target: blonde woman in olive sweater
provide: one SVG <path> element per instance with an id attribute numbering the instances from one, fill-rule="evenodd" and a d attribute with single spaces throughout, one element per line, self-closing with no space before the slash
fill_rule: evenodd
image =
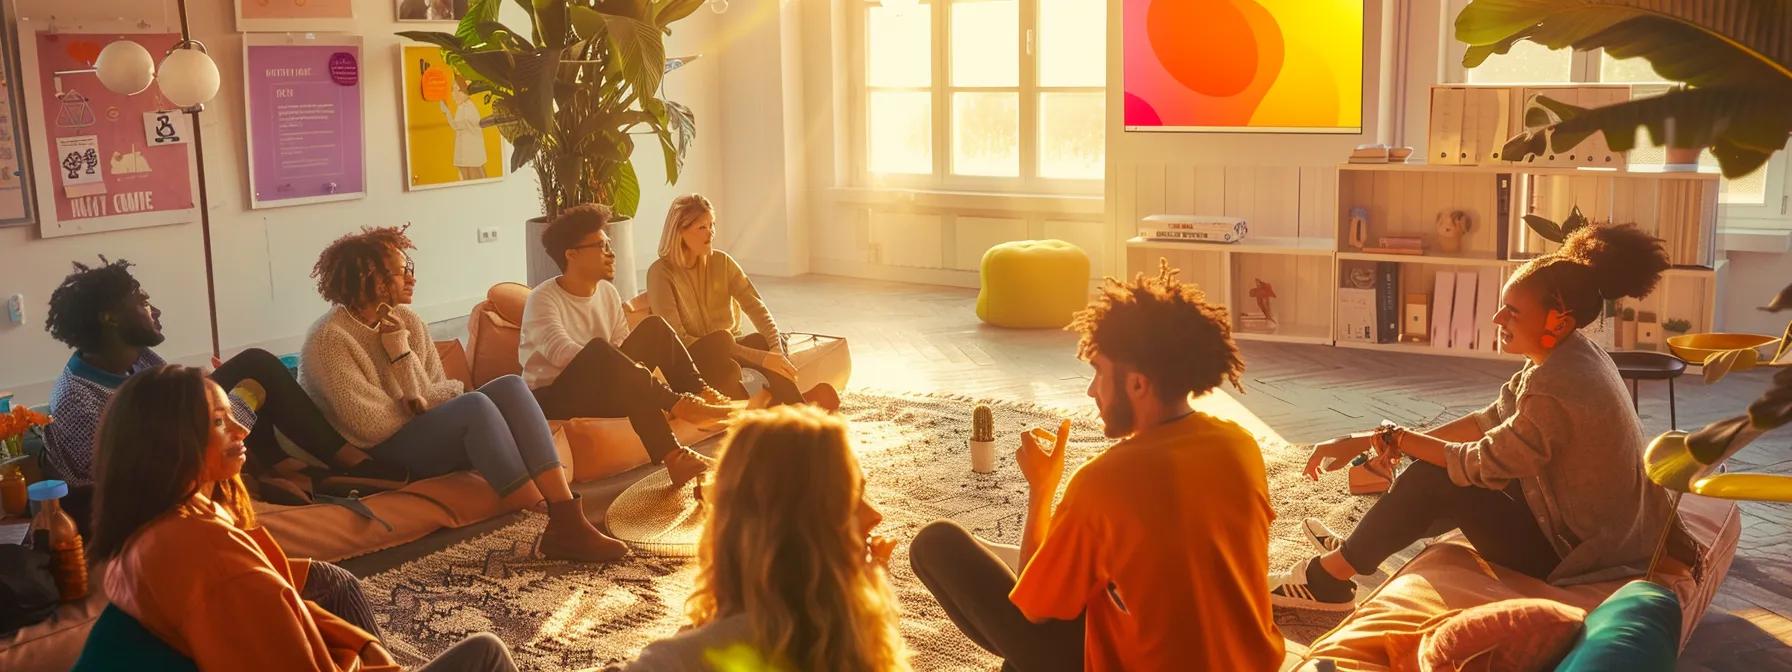
<path id="1" fill-rule="evenodd" d="M 714 248 L 716 212 L 710 201 L 697 193 L 677 197 L 669 208 L 658 249 L 659 258 L 648 270 L 648 296 L 653 314 L 663 318 L 683 340 L 705 381 L 737 400 L 749 396 L 740 379 L 741 366 L 759 371 L 768 380 L 774 404 L 814 403 L 834 411 L 839 405 L 837 392 L 824 382 L 805 394 L 796 386 L 797 370 L 785 353 L 777 324 L 757 289 L 732 256 Z M 757 332 L 744 334 L 738 316 L 744 312 Z"/>

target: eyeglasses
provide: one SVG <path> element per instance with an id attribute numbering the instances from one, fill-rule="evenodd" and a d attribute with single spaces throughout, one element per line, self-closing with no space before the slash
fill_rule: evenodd
<path id="1" fill-rule="evenodd" d="M 416 273 L 415 270 L 416 268 L 415 261 L 406 254 L 402 270 L 404 277 L 415 277 Z"/>
<path id="2" fill-rule="evenodd" d="M 575 246 L 568 248 L 570 250 L 579 250 L 591 248 L 597 248 L 607 254 L 614 254 L 614 249 L 608 241 Z"/>

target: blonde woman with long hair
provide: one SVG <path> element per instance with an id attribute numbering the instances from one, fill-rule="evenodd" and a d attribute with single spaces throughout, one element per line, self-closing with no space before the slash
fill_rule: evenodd
<path id="1" fill-rule="evenodd" d="M 713 246 L 717 222 L 715 206 L 701 194 L 689 194 L 675 198 L 668 211 L 658 249 L 659 259 L 648 268 L 648 296 L 652 313 L 665 319 L 683 341 L 704 380 L 734 399 L 747 399 L 748 391 L 740 382 L 741 367 L 754 369 L 766 377 L 774 404 L 816 403 L 831 411 L 839 407 L 837 391 L 824 383 L 804 393 L 797 387 L 797 370 L 786 354 L 778 327 L 758 290 L 731 256 Z M 744 311 L 757 332 L 745 335 L 737 315 Z"/>
<path id="2" fill-rule="evenodd" d="M 887 564 L 895 542 L 871 533 L 882 517 L 865 501 L 865 482 L 850 446 L 844 421 L 811 406 L 785 406 L 744 414 L 731 429 L 706 491 L 707 521 L 700 541 L 697 583 L 685 609 L 692 626 L 680 634 L 646 647 L 628 670 L 777 670 L 785 672 L 878 671 L 908 671 L 905 648 L 898 631 L 899 607 L 887 581 Z"/>

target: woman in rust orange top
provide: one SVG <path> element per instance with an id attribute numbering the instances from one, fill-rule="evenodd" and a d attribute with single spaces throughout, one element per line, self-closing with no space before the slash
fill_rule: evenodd
<path id="1" fill-rule="evenodd" d="M 197 369 L 165 365 L 136 374 L 117 391 L 103 417 L 97 441 L 94 531 L 90 552 L 93 562 L 106 564 L 105 590 L 111 602 L 203 670 L 385 672 L 401 670 L 374 636 L 300 597 L 306 561 L 290 561 L 271 537 L 255 524 L 250 502 L 239 475 L 246 456 L 243 441 L 249 431 L 232 417 L 228 396 Z M 461 642 L 421 669 L 511 672 L 515 669 L 503 644 L 491 635 L 479 635 Z"/>

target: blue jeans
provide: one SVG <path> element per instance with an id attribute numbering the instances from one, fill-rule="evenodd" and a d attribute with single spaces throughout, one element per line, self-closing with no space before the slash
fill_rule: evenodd
<path id="1" fill-rule="evenodd" d="M 519 376 L 509 375 L 492 380 L 475 391 L 454 398 L 413 419 L 391 437 L 370 451 L 374 456 L 408 469 L 415 478 L 428 478 L 471 468 L 476 470 L 501 497 L 512 493 L 536 476 L 560 465 L 551 431 L 533 395 Z"/>

